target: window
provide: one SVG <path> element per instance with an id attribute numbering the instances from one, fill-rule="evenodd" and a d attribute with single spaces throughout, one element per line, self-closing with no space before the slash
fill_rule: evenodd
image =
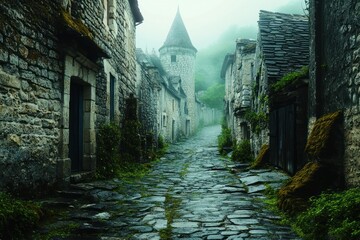
<path id="1" fill-rule="evenodd" d="M 110 121 L 114 121 L 115 115 L 115 78 L 111 73 L 110 75 Z"/>
<path id="2" fill-rule="evenodd" d="M 163 122 L 162 124 L 164 128 L 165 126 L 166 128 L 166 117 L 167 116 L 163 115 L 163 120 L 162 118 Z"/>
<path id="3" fill-rule="evenodd" d="M 172 63 L 176 62 L 176 55 L 171 55 L 171 61 Z"/>

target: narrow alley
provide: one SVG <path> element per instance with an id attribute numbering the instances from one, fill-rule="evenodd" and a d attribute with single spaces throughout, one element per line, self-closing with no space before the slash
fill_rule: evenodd
<path id="1" fill-rule="evenodd" d="M 163 158 L 155 164 L 151 172 L 139 181 L 128 183 L 115 180 L 101 182 L 83 183 L 72 186 L 72 190 L 61 192 L 61 198 L 44 201 L 49 206 L 62 207 L 66 212 L 52 223 L 42 227 L 41 232 L 45 234 L 51 232 L 61 232 L 54 229 L 63 229 L 64 226 L 71 227 L 70 231 L 72 236 L 63 238 L 53 235 L 51 239 L 100 239 L 104 240 L 129 239 L 273 239 L 298 239 L 289 227 L 275 224 L 280 218 L 269 211 L 260 199 L 265 197 L 257 190 L 264 190 L 263 185 L 256 186 L 252 184 L 263 182 L 267 175 L 269 181 L 274 180 L 276 175 L 276 181 L 284 180 L 287 176 L 267 170 L 253 170 L 249 172 L 240 171 L 234 175 L 230 170 L 235 167 L 234 163 L 220 156 L 217 149 L 216 139 L 220 132 L 220 125 L 203 128 L 194 138 L 172 145 Z M 255 175 L 263 173 L 262 178 Z"/>

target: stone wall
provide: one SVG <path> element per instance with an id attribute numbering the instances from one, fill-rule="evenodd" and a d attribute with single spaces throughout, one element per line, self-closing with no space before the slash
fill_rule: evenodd
<path id="1" fill-rule="evenodd" d="M 29 193 L 36 187 L 47 188 L 54 184 L 56 177 L 56 161 L 59 153 L 58 148 L 60 133 L 61 107 L 61 90 L 62 70 L 65 64 L 60 58 L 57 43 L 55 24 L 48 23 L 53 13 L 53 5 L 45 6 L 34 4 L 33 8 L 26 9 L 30 4 L 19 5 L 10 1 L 2 1 L 0 5 L 0 110 L 0 167 L 2 171 L 0 178 L 0 188 L 5 188 L 24 191 L 28 189 Z M 33 23 L 28 23 L 29 19 Z"/>
<path id="2" fill-rule="evenodd" d="M 360 8 L 360 3 L 356 0 L 347 0 L 341 1 L 332 0 L 326 1 L 324 0 L 318 1 L 310 0 L 311 39 L 311 52 L 310 76 L 309 109 L 310 117 L 320 117 L 321 115 L 339 110 L 344 110 L 344 154 L 345 180 L 348 185 L 354 185 L 359 186 L 360 182 L 360 135 L 359 131 L 360 121 L 360 28 L 359 24 L 360 20 L 359 14 Z"/>
<path id="3" fill-rule="evenodd" d="M 138 59 L 137 70 L 137 85 L 136 89 L 138 101 L 139 115 L 139 119 L 141 123 L 141 130 L 143 137 L 150 134 L 157 138 L 158 135 L 158 126 L 159 124 L 158 119 L 159 97 L 160 83 L 156 77 L 155 69 L 147 67 L 144 63 L 141 63 Z"/>
<path id="4" fill-rule="evenodd" d="M 47 0 L 37 1 L 12 1 L 2 0 L 0 6 L 0 155 L 0 168 L 4 170 L 0 178 L 0 188 L 23 189 L 30 190 L 40 187 L 44 189 L 60 181 L 68 181 L 72 170 L 71 161 L 69 157 L 69 135 L 71 91 L 71 82 L 82 86 L 83 96 L 83 143 L 82 148 L 84 160 L 80 169 L 86 171 L 94 171 L 96 163 L 96 128 L 99 124 L 110 121 L 109 86 L 110 72 L 114 75 L 116 84 L 115 103 L 116 121 L 120 121 L 125 99 L 130 93 L 135 92 L 135 22 L 129 1 L 112 0 L 112 18 L 111 27 L 105 26 L 103 1 L 93 1 L 89 0 L 75 1 L 65 10 L 60 8 L 60 2 Z M 104 62 L 103 57 L 112 57 Z"/>

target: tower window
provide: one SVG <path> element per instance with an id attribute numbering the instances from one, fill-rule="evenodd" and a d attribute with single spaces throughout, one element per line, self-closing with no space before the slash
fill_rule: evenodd
<path id="1" fill-rule="evenodd" d="M 171 60 L 172 64 L 174 62 L 176 62 L 176 55 L 171 55 Z"/>

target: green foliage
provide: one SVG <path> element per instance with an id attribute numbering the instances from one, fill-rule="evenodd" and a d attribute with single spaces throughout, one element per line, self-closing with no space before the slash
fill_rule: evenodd
<path id="1" fill-rule="evenodd" d="M 244 163 L 251 162 L 255 159 L 254 158 L 251 149 L 251 145 L 249 140 L 244 140 L 242 141 L 234 147 L 233 148 L 233 152 L 231 157 L 233 161 L 246 162 Z"/>
<path id="2" fill-rule="evenodd" d="M 30 235 L 32 231 L 38 224 L 42 213 L 39 205 L 32 203 L 32 202 L 15 199 L 6 193 L 0 192 L 0 239 L 26 239 Z"/>
<path id="3" fill-rule="evenodd" d="M 117 172 L 117 177 L 124 181 L 128 181 L 131 182 L 135 180 L 140 179 L 146 175 L 147 174 L 148 174 L 152 167 L 152 163 L 143 163 L 127 162 L 123 162 L 120 166 Z"/>
<path id="4" fill-rule="evenodd" d="M 122 136 L 121 147 L 122 157 L 123 161 L 128 162 L 139 162 L 141 158 L 141 139 L 139 134 L 140 122 L 136 120 L 127 120 L 124 124 L 122 131 Z"/>
<path id="5" fill-rule="evenodd" d="M 131 95 L 126 101 L 126 105 L 124 121 L 122 129 L 121 150 L 121 155 L 122 161 L 129 162 L 140 162 L 142 155 L 142 150 L 140 132 L 141 123 L 139 122 L 137 114 L 137 100 Z"/>
<path id="6" fill-rule="evenodd" d="M 261 131 L 262 130 L 266 128 L 268 124 L 268 117 L 266 113 L 262 112 L 256 112 L 249 110 L 247 110 L 244 116 L 244 117 L 250 124 L 253 132 L 257 134 L 259 134 Z"/>
<path id="7" fill-rule="evenodd" d="M 287 86 L 301 79 L 308 77 L 309 73 L 309 69 L 308 66 L 305 66 L 300 69 L 300 70 L 289 73 L 284 76 L 278 81 L 275 83 L 271 85 L 272 90 L 276 92 L 279 91 L 280 91 L 286 87 Z"/>
<path id="8" fill-rule="evenodd" d="M 178 209 L 180 208 L 181 204 L 181 199 L 174 197 L 169 191 L 165 196 L 165 203 L 164 201 L 165 207 L 165 215 L 167 222 L 167 226 L 165 229 L 161 229 L 160 232 L 160 239 L 163 240 L 169 240 L 173 239 L 172 237 L 172 233 L 173 227 L 171 226 L 175 218 L 181 217 L 179 216 Z"/>
<path id="9" fill-rule="evenodd" d="M 218 149 L 221 154 L 224 155 L 229 151 L 226 150 L 231 149 L 232 145 L 233 145 L 231 133 L 231 130 L 224 125 L 222 125 L 222 129 L 221 133 L 218 137 Z"/>
<path id="10" fill-rule="evenodd" d="M 212 108 L 221 109 L 219 110 L 223 109 L 223 101 L 225 94 L 225 85 L 223 84 L 215 84 L 207 89 L 200 98 L 201 101 L 208 106 Z"/>
<path id="11" fill-rule="evenodd" d="M 300 214 L 297 218 L 296 224 L 298 225 L 303 233 L 305 239 L 344 239 L 351 240 L 360 239 L 360 188 L 355 188 L 343 192 L 323 194 L 310 200 L 311 206 L 308 210 Z"/>
<path id="12" fill-rule="evenodd" d="M 97 140 L 97 178 L 110 178 L 115 176 L 120 167 L 120 151 L 119 147 L 121 136 L 120 131 L 120 127 L 114 123 L 107 124 L 101 125 L 98 131 Z"/>

